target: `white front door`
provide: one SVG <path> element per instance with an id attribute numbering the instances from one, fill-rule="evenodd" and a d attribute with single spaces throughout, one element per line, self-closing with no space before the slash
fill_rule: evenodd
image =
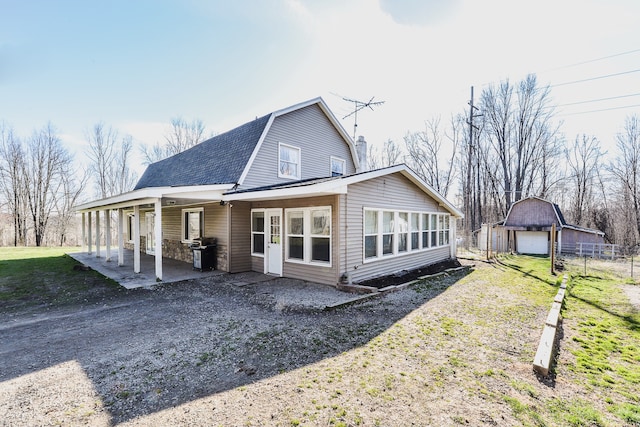
<path id="1" fill-rule="evenodd" d="M 155 214 L 152 212 L 148 212 L 145 214 L 146 222 L 146 253 L 152 255 L 154 254 L 155 250 Z"/>
<path id="2" fill-rule="evenodd" d="M 282 276 L 282 211 L 278 209 L 276 210 L 268 210 L 266 213 L 267 219 L 266 223 L 267 235 L 267 273 Z"/>

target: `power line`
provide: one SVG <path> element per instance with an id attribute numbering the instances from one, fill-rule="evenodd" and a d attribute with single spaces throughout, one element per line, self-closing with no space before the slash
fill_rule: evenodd
<path id="1" fill-rule="evenodd" d="M 635 104 L 631 105 L 623 106 L 592 110 L 585 111 L 570 113 L 565 113 L 559 115 L 563 116 L 567 116 L 584 114 L 600 112 L 630 108 L 640 107 L 640 104 Z"/>
<path id="2" fill-rule="evenodd" d="M 610 55 L 589 60 L 582 61 L 577 63 L 567 65 L 547 70 L 547 72 L 551 71 L 555 71 L 563 69 L 575 67 L 577 66 L 595 62 L 616 57 L 625 55 L 633 53 L 640 52 L 640 48 L 628 51 Z"/>
<path id="3" fill-rule="evenodd" d="M 599 76 L 578 80 L 567 82 L 551 85 L 549 86 L 550 88 L 568 85 L 586 82 L 601 79 L 613 77 L 623 75 L 635 73 L 640 72 L 640 69 L 636 69 L 634 70 L 630 70 L 622 72 Z"/>
<path id="4" fill-rule="evenodd" d="M 633 94 L 629 94 L 610 97 L 595 99 L 576 102 L 561 104 L 556 105 L 556 107 L 568 106 L 588 103 L 605 101 L 609 100 L 618 99 L 629 97 L 640 96 L 640 93 L 635 93 Z"/>

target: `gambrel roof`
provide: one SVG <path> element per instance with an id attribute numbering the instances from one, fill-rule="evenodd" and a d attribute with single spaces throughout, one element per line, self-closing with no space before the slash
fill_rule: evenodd
<path id="1" fill-rule="evenodd" d="M 312 105 L 317 104 L 327 117 L 350 148 L 354 164 L 359 168 L 358 158 L 354 142 L 337 120 L 322 98 L 318 97 L 314 99 L 280 110 L 271 113 L 204 141 L 189 149 L 163 160 L 149 165 L 133 190 L 146 188 L 230 184 L 241 184 L 258 152 L 261 145 L 273 122 L 277 117 Z"/>
<path id="2" fill-rule="evenodd" d="M 537 200 L 549 204 L 552 208 L 558 224 L 559 229 L 566 228 L 588 233 L 601 235 L 604 236 L 604 232 L 597 230 L 570 224 L 566 222 L 566 220 L 563 215 L 559 206 L 558 205 L 540 197 L 535 196 L 532 196 L 516 201 L 510 207 L 506 217 L 502 222 L 502 225 L 509 227 L 509 223 L 510 215 L 512 214 L 514 206 L 520 203 L 531 200 Z"/>
<path id="3" fill-rule="evenodd" d="M 135 190 L 151 187 L 204 185 L 225 184 L 238 182 L 254 150 L 268 123 L 271 115 L 266 115 L 202 142 L 187 150 L 165 159 L 149 165 L 135 187 Z"/>

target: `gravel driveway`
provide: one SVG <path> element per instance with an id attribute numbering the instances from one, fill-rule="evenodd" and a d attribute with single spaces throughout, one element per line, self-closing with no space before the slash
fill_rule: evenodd
<path id="1" fill-rule="evenodd" d="M 362 303 L 327 311 L 323 307 L 355 300 L 360 297 L 328 287 L 283 279 L 253 284 L 238 280 L 234 283 L 218 282 L 213 278 L 186 282 L 132 292 L 116 300 L 81 308 L 70 308 L 25 315 L 0 315 L 0 425 L 110 425 L 134 420 L 140 416 L 174 408 L 178 405 L 265 379 L 342 353 L 367 342 L 422 303 L 445 290 L 447 283 L 420 295 L 410 290 L 394 293 Z"/>

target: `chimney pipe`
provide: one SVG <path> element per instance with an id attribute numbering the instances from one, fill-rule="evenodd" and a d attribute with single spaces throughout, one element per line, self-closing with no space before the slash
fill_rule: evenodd
<path id="1" fill-rule="evenodd" d="M 359 172 L 363 172 L 368 171 L 367 156 L 367 143 L 363 135 L 359 136 L 356 142 L 356 151 L 358 158 L 360 166 Z"/>

